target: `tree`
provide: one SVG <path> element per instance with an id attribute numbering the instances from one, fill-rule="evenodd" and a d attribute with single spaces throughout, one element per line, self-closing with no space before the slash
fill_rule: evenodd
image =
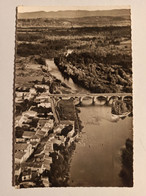
<path id="1" fill-rule="evenodd" d="M 46 82 L 44 76 L 42 79 L 42 84 L 45 84 Z"/>

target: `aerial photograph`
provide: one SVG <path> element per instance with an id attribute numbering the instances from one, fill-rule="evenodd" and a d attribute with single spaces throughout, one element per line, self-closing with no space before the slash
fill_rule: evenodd
<path id="1" fill-rule="evenodd" d="M 18 6 L 16 10 L 16 23 L 14 73 L 14 93 L 13 116 L 13 186 L 18 189 L 23 188 L 48 187 L 133 187 L 133 88 L 131 24 L 131 10 L 129 6 L 82 7 L 40 7 Z"/>

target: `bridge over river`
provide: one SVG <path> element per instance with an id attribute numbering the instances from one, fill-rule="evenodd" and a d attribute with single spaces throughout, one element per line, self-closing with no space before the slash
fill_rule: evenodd
<path id="1" fill-rule="evenodd" d="M 91 104 L 95 104 L 104 105 L 106 103 L 108 103 L 110 105 L 112 104 L 113 100 L 117 99 L 125 101 L 128 100 L 132 100 L 132 93 L 98 93 L 94 94 L 51 94 L 48 96 L 53 97 L 58 97 L 59 99 L 68 100 L 72 98 L 74 99 L 75 103 L 75 105 L 80 103 L 81 104 L 87 104 L 87 105 Z"/>

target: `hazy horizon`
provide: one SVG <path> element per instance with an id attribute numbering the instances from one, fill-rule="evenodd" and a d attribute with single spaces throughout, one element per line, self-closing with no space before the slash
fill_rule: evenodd
<path id="1" fill-rule="evenodd" d="M 19 6 L 17 7 L 18 13 L 22 13 L 37 12 L 49 12 L 66 11 L 102 11 L 111 10 L 126 9 L 130 9 L 130 6 L 56 6 L 58 7 L 54 6 L 36 6 L 38 7 L 34 6 Z"/>

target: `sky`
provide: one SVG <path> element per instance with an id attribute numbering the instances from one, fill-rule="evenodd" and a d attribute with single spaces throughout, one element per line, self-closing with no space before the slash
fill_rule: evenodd
<path id="1" fill-rule="evenodd" d="M 34 6 L 19 6 L 18 8 L 18 12 L 21 13 L 28 12 L 43 11 L 49 12 L 50 11 L 68 10 L 87 10 L 91 11 L 98 10 L 104 10 L 119 9 L 128 9 L 131 7 L 129 6 L 109 6 L 111 7 L 107 6 L 36 6 L 38 7 Z"/>

